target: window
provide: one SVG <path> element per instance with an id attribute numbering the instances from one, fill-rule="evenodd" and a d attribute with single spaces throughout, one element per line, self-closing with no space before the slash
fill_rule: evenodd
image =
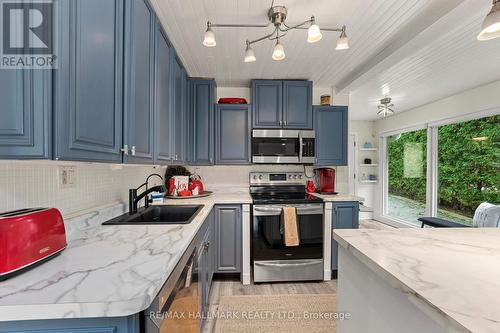
<path id="1" fill-rule="evenodd" d="M 426 184 L 427 160 L 426 156 L 427 148 L 427 129 L 407 132 L 387 137 L 387 170 L 388 174 L 386 206 L 386 215 L 412 224 L 418 224 L 417 218 L 426 215 Z"/>
<path id="2" fill-rule="evenodd" d="M 422 216 L 434 216 L 471 226 L 475 210 L 483 201 L 500 205 L 500 114 L 488 111 L 474 119 L 469 116 L 460 120 L 433 123 L 411 131 L 393 132 L 381 137 L 381 153 L 380 160 L 385 162 L 382 166 L 381 179 L 382 183 L 381 194 L 380 217 L 387 222 L 392 223 L 402 222 L 420 227 L 421 223 L 417 219 Z"/>
<path id="3" fill-rule="evenodd" d="M 500 116 L 493 116 L 479 119 L 440 126 L 438 130 L 438 176 L 437 199 L 438 207 L 437 216 L 446 219 L 465 224 L 471 225 L 475 209 L 483 202 L 500 203 Z"/>

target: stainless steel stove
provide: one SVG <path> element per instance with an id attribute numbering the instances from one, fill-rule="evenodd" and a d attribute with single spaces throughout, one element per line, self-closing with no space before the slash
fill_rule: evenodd
<path id="1" fill-rule="evenodd" d="M 323 234 L 324 226 L 323 215 L 324 208 L 322 199 L 306 193 L 306 177 L 304 173 L 296 172 L 284 173 L 250 173 L 250 192 L 253 199 L 252 220 L 252 254 L 254 282 L 323 280 Z M 282 215 L 282 210 L 286 205 L 295 207 L 297 215 L 297 224 L 299 235 L 299 246 L 287 247 L 284 241 L 284 227 Z"/>

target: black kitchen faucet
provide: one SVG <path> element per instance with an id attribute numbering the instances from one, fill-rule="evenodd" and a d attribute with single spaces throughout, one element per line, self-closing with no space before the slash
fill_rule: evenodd
<path id="1" fill-rule="evenodd" d="M 155 173 L 148 176 L 145 183 L 144 183 L 135 189 L 129 189 L 129 213 L 132 214 L 137 212 L 137 205 L 140 200 L 145 197 L 149 194 L 153 192 L 159 192 L 161 193 L 166 192 L 166 188 L 163 177 L 160 175 Z M 162 181 L 162 185 L 155 186 L 148 189 L 148 185 L 149 179 L 154 176 L 159 177 Z M 139 195 L 137 195 L 137 191 L 145 185 L 146 190 Z M 149 207 L 150 200 L 147 197 L 145 200 L 145 207 Z"/>

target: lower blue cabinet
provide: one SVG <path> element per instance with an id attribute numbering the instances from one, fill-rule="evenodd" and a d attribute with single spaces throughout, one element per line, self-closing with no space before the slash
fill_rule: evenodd
<path id="1" fill-rule="evenodd" d="M 216 250 L 216 266 L 215 273 L 241 273 L 242 263 L 242 214 L 241 205 L 215 205 L 215 236 L 217 249 Z"/>
<path id="2" fill-rule="evenodd" d="M 37 320 L 6 322 L 0 322 L 0 333 L 24 333 L 28 332 L 33 333 L 117 333 L 140 333 L 140 314 L 130 316 L 126 317 L 94 318 L 78 319 Z"/>
<path id="3" fill-rule="evenodd" d="M 359 229 L 359 202 L 334 202 L 332 205 L 332 229 Z M 335 272 L 338 268 L 338 243 L 334 240 L 332 240 L 331 253 L 331 269 Z"/>
<path id="4" fill-rule="evenodd" d="M 316 166 L 346 166 L 348 163 L 348 106 L 313 106 L 316 137 Z"/>
<path id="5" fill-rule="evenodd" d="M 238 165 L 245 164 L 250 164 L 251 160 L 251 122 L 250 105 L 218 104 L 216 108 L 215 127 L 215 148 L 216 164 L 224 165 L 229 165 L 234 164 Z"/>

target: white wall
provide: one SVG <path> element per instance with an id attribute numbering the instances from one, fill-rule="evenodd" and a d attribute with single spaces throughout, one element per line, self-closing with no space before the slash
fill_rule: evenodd
<path id="1" fill-rule="evenodd" d="M 144 182 L 147 176 L 152 173 L 163 175 L 165 171 L 164 167 L 90 163 L 43 161 L 10 161 L 0 160 L 0 212 L 31 207 L 55 207 L 59 209 L 65 218 L 71 217 L 100 206 L 114 204 L 119 202 L 128 203 L 128 189 L 137 187 Z M 76 184 L 74 188 L 61 189 L 58 185 L 58 169 L 60 165 L 76 166 Z M 158 178 L 151 178 L 151 184 L 158 184 Z"/>
<path id="2" fill-rule="evenodd" d="M 376 131 L 379 133 L 399 129 L 416 125 L 458 116 L 500 107 L 500 80 L 492 83 L 454 95 L 449 97 L 390 117 L 376 121 Z"/>
<path id="3" fill-rule="evenodd" d="M 333 105 L 349 105 L 349 94 L 335 94 L 331 87 L 321 87 L 313 86 L 313 105 L 317 105 L 321 104 L 320 99 L 321 95 L 330 94 L 332 98 Z M 245 98 L 250 105 L 251 101 L 251 89 L 248 87 L 217 87 L 217 100 L 220 98 L 231 98 L 229 97 Z"/>

